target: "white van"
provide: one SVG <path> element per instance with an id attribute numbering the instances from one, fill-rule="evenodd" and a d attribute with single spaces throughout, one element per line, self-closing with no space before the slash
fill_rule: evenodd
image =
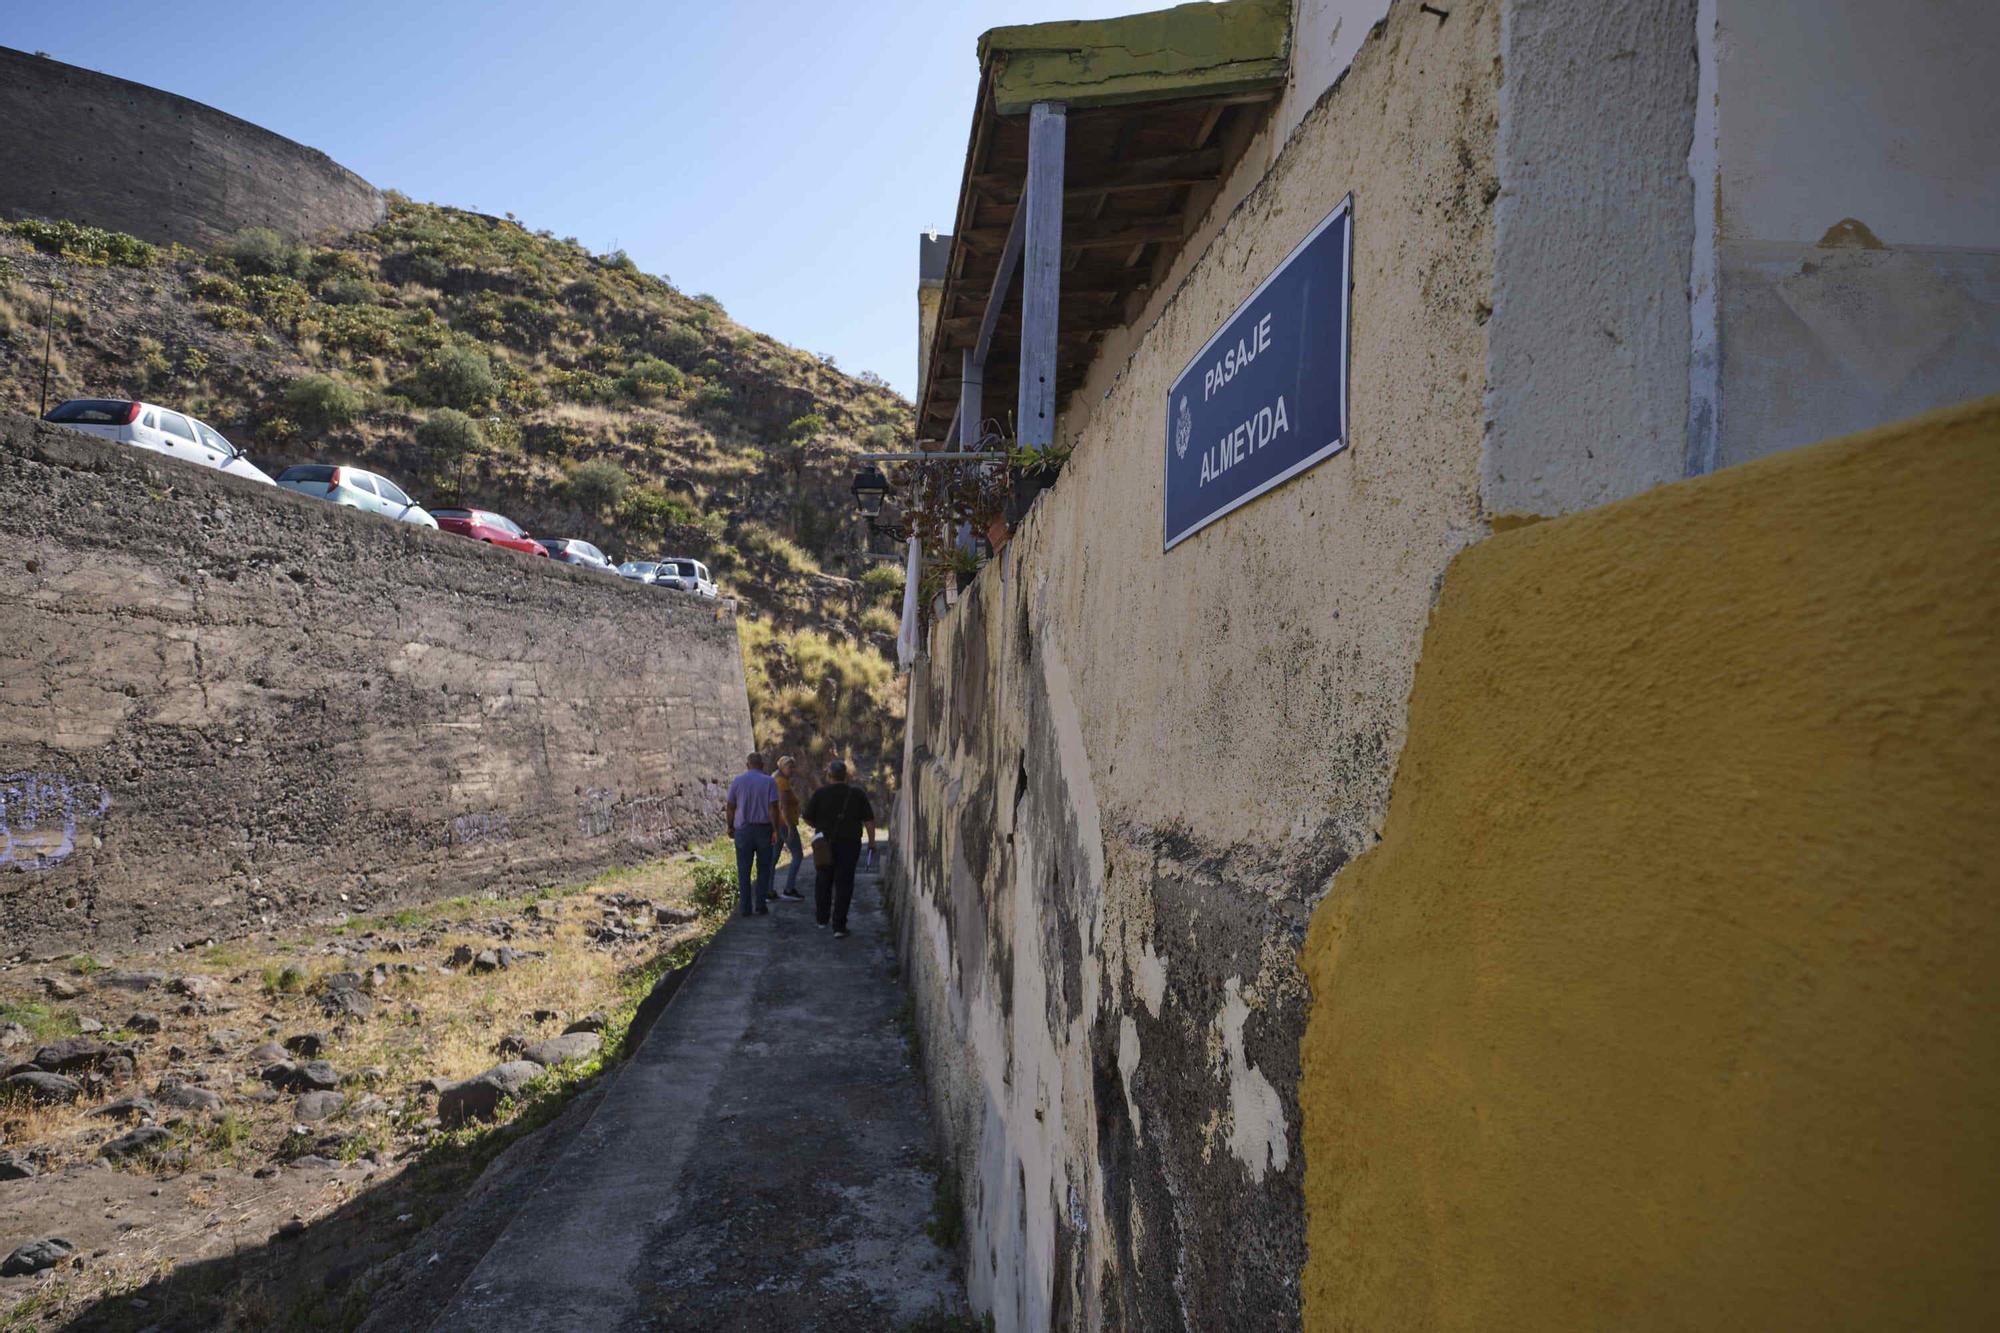
<path id="1" fill-rule="evenodd" d="M 273 478 L 261 471 L 221 434 L 199 420 L 159 405 L 129 400 L 92 398 L 69 400 L 48 411 L 43 420 L 268 484 L 275 484 Z"/>
<path id="2" fill-rule="evenodd" d="M 656 585 L 672 587 L 712 598 L 718 596 L 718 589 L 704 563 L 694 559 L 669 557 L 659 560 L 654 581 Z"/>

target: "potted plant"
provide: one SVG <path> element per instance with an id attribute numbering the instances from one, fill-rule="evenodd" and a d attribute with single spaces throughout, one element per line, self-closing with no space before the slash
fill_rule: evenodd
<path id="1" fill-rule="evenodd" d="M 974 551 L 958 547 L 952 551 L 949 561 L 953 582 L 949 585 L 954 592 L 961 592 L 970 586 L 984 562 L 984 558 Z"/>
<path id="2" fill-rule="evenodd" d="M 1042 491 L 1052 485 L 1060 471 L 1071 455 L 1071 448 L 1051 445 L 1044 448 L 1013 448 L 1008 450 L 1008 469 L 1011 492 L 1009 510 L 1012 521 L 1019 523 Z"/>

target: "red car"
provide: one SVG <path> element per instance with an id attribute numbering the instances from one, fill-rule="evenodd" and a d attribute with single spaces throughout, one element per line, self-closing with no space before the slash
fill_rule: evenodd
<path id="1" fill-rule="evenodd" d="M 473 509 L 445 508 L 430 511 L 442 530 L 525 553 L 548 557 L 547 550 L 510 519 L 495 513 Z"/>

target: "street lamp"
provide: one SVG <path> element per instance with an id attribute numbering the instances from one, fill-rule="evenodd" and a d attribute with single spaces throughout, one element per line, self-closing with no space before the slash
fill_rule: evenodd
<path id="1" fill-rule="evenodd" d="M 880 514 L 886 496 L 890 488 L 887 477 L 871 463 L 854 476 L 851 488 L 861 514 L 872 520 Z"/>

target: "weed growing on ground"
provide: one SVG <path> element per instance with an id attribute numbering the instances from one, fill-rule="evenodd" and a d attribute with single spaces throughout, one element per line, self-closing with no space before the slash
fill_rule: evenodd
<path id="1" fill-rule="evenodd" d="M 308 976 L 302 969 L 288 964 L 284 965 L 269 964 L 264 967 L 261 974 L 263 991 L 267 996 L 301 993 L 305 988 Z"/>
<path id="2" fill-rule="evenodd" d="M 955 1163 L 946 1161 L 940 1164 L 934 1181 L 932 1217 L 925 1223 L 925 1230 L 934 1242 L 947 1251 L 957 1252 L 964 1239 L 963 1199 Z"/>

